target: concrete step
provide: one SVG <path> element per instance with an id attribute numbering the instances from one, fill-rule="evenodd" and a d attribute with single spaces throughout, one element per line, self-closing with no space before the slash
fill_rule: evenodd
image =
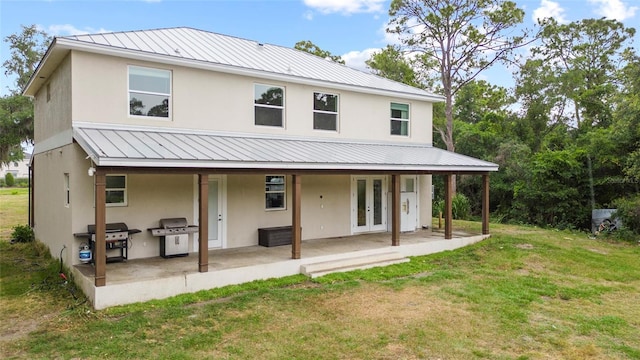
<path id="1" fill-rule="evenodd" d="M 385 266 L 409 261 L 410 260 L 394 250 L 393 252 L 387 252 L 347 258 L 327 261 L 301 265 L 301 273 L 314 278 L 337 272 L 344 272 L 359 269 L 364 269 L 381 266 Z"/>

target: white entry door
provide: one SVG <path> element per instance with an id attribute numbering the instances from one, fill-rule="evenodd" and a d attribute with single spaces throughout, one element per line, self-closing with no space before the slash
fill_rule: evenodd
<path id="1" fill-rule="evenodd" d="M 404 232 L 415 231 L 417 226 L 417 214 L 418 210 L 417 201 L 417 178 L 414 176 L 401 176 L 400 213 L 400 231 Z"/>
<path id="2" fill-rule="evenodd" d="M 222 248 L 222 222 L 223 220 L 221 188 L 222 188 L 220 179 L 210 177 L 209 182 L 208 216 L 208 248 Z"/>
<path id="3" fill-rule="evenodd" d="M 386 179 L 382 176 L 354 176 L 352 179 L 352 228 L 354 233 L 360 232 L 381 231 L 386 230 Z"/>

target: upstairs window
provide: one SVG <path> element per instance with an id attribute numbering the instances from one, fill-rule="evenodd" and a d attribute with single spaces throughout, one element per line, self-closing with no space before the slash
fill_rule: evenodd
<path id="1" fill-rule="evenodd" d="M 163 118 L 169 118 L 171 98 L 171 72 L 167 70 L 149 68 L 133 66 L 129 66 L 129 114 L 136 116 L 156 117 Z"/>
<path id="2" fill-rule="evenodd" d="M 259 84 L 255 84 L 254 89 L 255 126 L 256 125 L 283 127 L 284 123 L 284 88 L 277 86 Z"/>
<path id="3" fill-rule="evenodd" d="M 127 183 L 126 175 L 106 175 L 106 206 L 127 206 L 127 191 L 126 187 Z"/>
<path id="4" fill-rule="evenodd" d="M 281 210 L 286 208 L 286 201 L 285 196 L 286 192 L 285 175 L 267 175 L 265 178 L 265 208 L 268 210 Z"/>
<path id="5" fill-rule="evenodd" d="M 409 105 L 407 104 L 391 103 L 390 111 L 391 115 L 390 131 L 391 135 L 409 136 Z"/>
<path id="6" fill-rule="evenodd" d="M 338 95 L 324 93 L 314 92 L 313 97 L 314 97 L 313 122 L 313 129 L 320 130 L 328 130 L 335 131 L 337 130 L 338 114 Z"/>

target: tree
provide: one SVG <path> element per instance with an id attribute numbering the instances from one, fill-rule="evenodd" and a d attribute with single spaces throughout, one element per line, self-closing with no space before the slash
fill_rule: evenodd
<path id="1" fill-rule="evenodd" d="M 514 197 L 511 211 L 522 221 L 531 224 L 564 228 L 588 228 L 590 214 L 587 165 L 585 166 L 585 153 L 578 148 L 557 151 L 546 150 L 534 154 L 526 165 L 525 176 L 516 180 L 513 186 L 514 190 Z"/>
<path id="2" fill-rule="evenodd" d="M 7 164 L 13 161 L 18 161 L 23 159 L 23 154 L 22 143 L 26 141 L 32 141 L 33 137 L 33 104 L 29 98 L 16 94 L 0 98 L 0 164 Z"/>
<path id="3" fill-rule="evenodd" d="M 43 31 L 38 29 L 36 25 L 26 26 L 23 25 L 21 33 L 9 35 L 3 40 L 9 44 L 11 51 L 11 58 L 7 60 L 2 64 L 5 69 L 5 75 L 9 76 L 13 75 L 17 76 L 15 85 L 17 87 L 11 91 L 15 93 L 21 92 L 24 89 L 52 39 Z"/>
<path id="4" fill-rule="evenodd" d="M 617 91 L 617 74 L 619 65 L 624 63 L 622 55 L 625 50 L 625 43 L 635 35 L 634 28 L 625 28 L 621 22 L 615 20 L 599 19 L 586 19 L 566 24 L 560 24 L 552 18 L 541 20 L 540 45 L 531 49 L 535 59 L 528 60 L 524 69 L 533 67 L 537 70 L 533 73 L 523 73 L 529 80 L 540 84 L 547 92 L 552 94 L 552 100 L 556 109 L 560 108 L 567 114 L 567 105 L 572 103 L 573 107 L 571 116 L 575 126 L 580 130 L 586 131 L 595 125 L 609 125 L 612 120 L 612 98 Z"/>
<path id="5" fill-rule="evenodd" d="M 517 36 L 510 35 L 514 27 L 523 21 L 524 11 L 516 7 L 515 2 L 500 0 L 393 0 L 389 11 L 391 27 L 389 31 L 401 35 L 401 42 L 410 50 L 422 54 L 422 58 L 436 63 L 439 71 L 443 94 L 445 98 L 445 127 L 436 127 L 449 151 L 455 151 L 453 135 L 453 99 L 460 88 L 475 78 L 483 71 L 499 61 L 506 60 L 513 50 L 525 44 L 526 31 Z"/>
<path id="6" fill-rule="evenodd" d="M 616 142 L 621 150 L 628 154 L 625 163 L 624 172 L 628 178 L 628 182 L 638 184 L 640 181 L 640 56 L 631 51 L 625 51 L 624 55 L 627 65 L 620 70 L 623 87 L 622 91 L 617 96 L 617 105 L 615 113 L 615 121 L 612 127 L 612 131 L 616 134 Z"/>
<path id="7" fill-rule="evenodd" d="M 331 54 L 330 52 L 322 49 L 307 39 L 306 41 L 301 41 L 297 42 L 294 46 L 295 49 L 299 50 L 318 56 L 322 58 L 329 59 L 333 61 L 344 65 L 345 61 L 340 56 Z"/>
<path id="8" fill-rule="evenodd" d="M 6 76 L 16 76 L 15 88 L 10 89 L 11 94 L 0 99 L 0 164 L 6 164 L 11 161 L 21 160 L 23 158 L 22 143 L 33 141 L 33 105 L 30 99 L 22 96 L 21 92 L 27 84 L 39 61 L 44 54 L 51 39 L 42 31 L 37 29 L 36 25 L 22 26 L 22 33 L 7 36 L 4 41 L 9 43 L 12 57 L 3 63 Z"/>
<path id="9" fill-rule="evenodd" d="M 454 109 L 454 118 L 464 122 L 475 124 L 479 122 L 489 114 L 497 115 L 503 117 L 507 115 L 507 107 L 513 103 L 507 94 L 507 89 L 499 86 L 489 84 L 486 80 L 472 80 L 460 88 L 455 98 Z"/>
<path id="10" fill-rule="evenodd" d="M 168 117 L 169 115 L 169 106 L 168 99 L 163 99 L 161 103 L 161 104 L 156 105 L 151 108 L 148 113 L 147 116 L 163 117 Z"/>
<path id="11" fill-rule="evenodd" d="M 409 61 L 404 58 L 400 49 L 394 46 L 389 45 L 385 48 L 378 52 L 374 52 L 370 58 L 364 62 L 371 69 L 374 74 L 399 82 L 412 86 L 421 88 L 423 87 L 419 82 L 417 74 Z"/>
<path id="12" fill-rule="evenodd" d="M 557 127 L 568 123 L 566 99 L 559 95 L 559 90 L 553 85 L 557 82 L 553 74 L 545 69 L 545 61 L 541 59 L 528 59 L 520 69 L 516 81 L 515 95 L 521 105 L 521 117 L 516 127 L 516 132 L 522 141 L 528 144 L 535 152 L 539 151 L 547 134 Z"/>

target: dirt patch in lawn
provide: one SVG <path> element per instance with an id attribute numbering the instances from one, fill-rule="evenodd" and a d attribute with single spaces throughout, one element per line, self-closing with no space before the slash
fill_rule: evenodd
<path id="1" fill-rule="evenodd" d="M 515 247 L 521 249 L 530 250 L 534 248 L 535 247 L 531 244 L 526 243 L 524 244 L 516 244 Z"/>

